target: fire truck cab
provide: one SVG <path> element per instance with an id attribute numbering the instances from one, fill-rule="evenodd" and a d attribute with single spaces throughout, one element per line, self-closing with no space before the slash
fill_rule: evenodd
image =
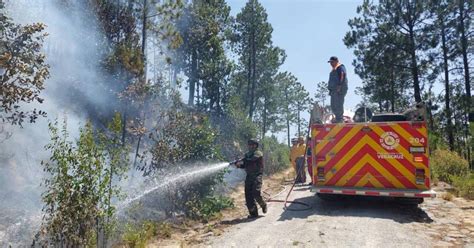
<path id="1" fill-rule="evenodd" d="M 311 115 L 311 139 L 313 178 L 313 189 L 323 200 L 335 195 L 359 195 L 408 198 L 416 204 L 422 203 L 425 197 L 435 197 L 436 193 L 430 189 L 430 173 L 428 143 L 428 137 L 424 105 L 418 103 L 416 107 L 402 114 L 393 114 L 375 115 L 369 119 L 365 116 L 364 121 L 355 123 L 325 123 L 321 119 L 322 114 L 317 112 L 319 108 L 315 107 Z"/>

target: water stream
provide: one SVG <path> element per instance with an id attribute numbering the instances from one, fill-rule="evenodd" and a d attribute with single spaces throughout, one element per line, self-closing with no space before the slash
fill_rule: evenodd
<path id="1" fill-rule="evenodd" d="M 229 165 L 229 163 L 221 162 L 223 163 L 211 164 L 206 166 L 194 168 L 188 171 L 181 171 L 184 173 L 177 173 L 173 175 L 168 175 L 162 178 L 163 180 L 156 182 L 151 186 L 149 186 L 136 195 L 132 197 L 128 198 L 119 204 L 119 209 L 127 206 L 131 203 L 139 200 L 147 195 L 151 193 L 167 187 L 176 183 L 185 184 L 192 182 L 200 178 L 211 175 L 223 169 Z"/>
<path id="2" fill-rule="evenodd" d="M 218 163 L 204 164 L 200 163 L 179 167 L 172 171 L 162 172 L 155 176 L 153 180 L 145 177 L 133 177 L 133 186 L 128 186 L 123 185 L 122 190 L 129 196 L 125 200 L 119 201 L 116 204 L 118 211 L 117 215 L 123 221 L 127 221 L 130 216 L 128 216 L 127 210 L 134 202 L 149 201 L 154 203 L 146 208 L 140 209 L 141 213 L 138 219 L 156 219 L 157 212 L 160 212 L 160 205 L 165 203 L 161 202 L 163 194 L 170 190 L 175 190 L 213 175 L 227 167 L 229 163 L 222 162 Z M 26 247 L 30 245 L 35 234 L 40 226 L 42 214 L 41 211 L 20 212 L 16 217 L 7 212 L 5 217 L 0 219 L 0 247 Z M 242 172 L 232 169 L 224 176 L 224 181 L 232 185 L 237 181 L 242 182 Z"/>

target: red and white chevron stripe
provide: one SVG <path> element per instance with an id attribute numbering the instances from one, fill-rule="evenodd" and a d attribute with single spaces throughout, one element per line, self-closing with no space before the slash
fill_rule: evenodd
<path id="1" fill-rule="evenodd" d="M 331 194 L 354 195 L 377 196 L 397 197 L 420 198 L 432 198 L 436 197 L 436 192 L 432 190 L 423 191 L 415 190 L 386 189 L 369 189 L 351 188 L 343 187 L 345 188 L 335 187 L 314 187 L 310 190 L 313 192 L 325 194 Z"/>

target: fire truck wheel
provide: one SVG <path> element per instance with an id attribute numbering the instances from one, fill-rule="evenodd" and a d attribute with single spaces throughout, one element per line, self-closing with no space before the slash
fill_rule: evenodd
<path id="1" fill-rule="evenodd" d="M 338 194 L 325 194 L 317 193 L 317 196 L 321 199 L 325 201 L 335 201 L 343 199 L 343 196 Z"/>
<path id="2" fill-rule="evenodd" d="M 415 206 L 424 202 L 424 198 L 399 198 L 398 201 L 400 204 L 407 205 L 413 205 Z"/>

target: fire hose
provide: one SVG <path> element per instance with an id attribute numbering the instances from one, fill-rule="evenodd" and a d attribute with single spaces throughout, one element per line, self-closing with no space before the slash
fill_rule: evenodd
<path id="1" fill-rule="evenodd" d="M 288 201 L 289 197 L 293 190 L 296 184 L 296 179 L 295 179 L 289 191 L 284 200 L 273 199 L 281 194 L 285 191 L 287 187 L 285 186 L 280 192 L 276 194 L 272 197 L 270 197 L 270 194 L 264 191 L 262 192 L 269 197 L 266 201 L 267 202 L 277 202 L 284 203 L 284 207 L 283 208 L 284 210 L 293 211 L 306 211 L 312 209 L 311 205 L 307 204 L 307 203 L 295 200 L 291 201 Z M 289 208 L 288 203 L 301 205 L 305 207 L 303 208 Z"/>
<path id="2" fill-rule="evenodd" d="M 311 205 L 308 204 L 300 201 L 295 200 L 291 201 L 288 201 L 289 197 L 293 190 L 297 182 L 296 180 L 297 176 L 295 178 L 292 185 L 285 198 L 285 200 L 281 200 L 271 199 L 276 197 L 282 193 L 286 190 L 286 187 L 282 188 L 284 189 L 272 197 L 271 197 L 266 201 L 269 202 L 280 202 L 284 203 L 284 210 L 295 211 L 306 211 L 312 209 Z M 288 203 L 301 205 L 305 207 L 303 208 L 290 208 L 288 207 Z M 308 136 L 309 136 L 311 128 L 311 120 L 308 126 Z M 305 149 L 304 158 L 304 162 L 308 161 L 307 160 L 307 153 Z M 268 196 L 270 196 L 271 195 L 264 191 L 262 192 Z M 297 172 L 297 174 L 299 173 L 301 172 Z M 290 182 L 292 181 L 287 181 Z"/>
<path id="3" fill-rule="evenodd" d="M 312 208 L 309 204 L 299 201 L 295 200 L 291 201 L 288 200 L 290 195 L 292 192 L 297 182 L 295 177 L 295 179 L 294 180 L 286 181 L 284 182 L 292 182 L 292 185 L 285 198 L 285 200 L 282 200 L 274 199 L 286 191 L 287 187 L 285 186 L 284 185 L 282 190 L 276 194 L 272 196 L 268 192 L 264 191 L 261 192 L 266 195 L 266 202 L 277 202 L 284 203 L 284 210 L 293 211 L 306 211 L 311 209 Z M 294 204 L 301 205 L 305 207 L 303 208 L 290 208 L 288 205 L 289 203 Z M 231 162 L 230 165 L 234 165 L 240 160 L 236 160 L 236 161 Z"/>

